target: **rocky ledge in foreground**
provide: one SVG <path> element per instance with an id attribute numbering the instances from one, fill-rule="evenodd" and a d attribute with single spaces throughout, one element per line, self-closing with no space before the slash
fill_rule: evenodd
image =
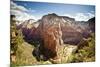
<path id="1" fill-rule="evenodd" d="M 51 62 L 55 64 L 60 63 L 68 63 L 71 59 L 72 54 L 76 51 L 78 47 L 74 45 L 71 45 L 67 44 L 65 45 L 64 45 L 60 47 L 58 52 L 59 58 L 54 59 L 50 59 Z"/>

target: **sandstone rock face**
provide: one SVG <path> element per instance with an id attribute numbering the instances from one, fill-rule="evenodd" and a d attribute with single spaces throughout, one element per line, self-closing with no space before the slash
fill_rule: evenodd
<path id="1" fill-rule="evenodd" d="M 43 45 L 42 43 L 43 49 L 42 47 L 43 51 L 43 54 L 48 58 L 53 58 L 58 57 L 58 49 L 59 49 L 61 45 L 63 45 L 62 35 L 61 26 L 61 22 L 60 24 L 61 20 L 59 20 L 59 17 L 54 16 L 56 15 L 51 15 L 49 16 L 45 16 L 42 18 L 43 20 L 40 27 L 41 27 L 41 32 L 40 30 L 41 37 L 43 40 Z"/>

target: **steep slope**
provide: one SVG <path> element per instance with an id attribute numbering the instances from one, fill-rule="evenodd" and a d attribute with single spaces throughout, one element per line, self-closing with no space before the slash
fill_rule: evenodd
<path id="1" fill-rule="evenodd" d="M 23 34 L 25 37 L 24 38 L 25 40 L 30 42 L 33 38 L 31 37 L 34 36 L 35 31 L 39 24 L 38 22 L 37 22 L 33 19 L 28 19 L 30 20 L 25 20 L 25 21 L 18 25 L 17 24 L 17 29 L 21 29 Z"/>
<path id="2" fill-rule="evenodd" d="M 87 21 L 89 24 L 89 26 L 92 32 L 95 32 L 95 17 L 92 18 Z"/>
<path id="3" fill-rule="evenodd" d="M 18 47 L 18 52 L 16 58 L 17 56 L 17 61 L 16 59 L 17 64 L 24 65 L 22 64 L 27 64 L 32 65 L 33 64 L 37 64 L 37 62 L 35 58 L 34 56 L 33 58 L 32 52 L 34 49 L 34 47 L 29 44 L 25 42 Z"/>

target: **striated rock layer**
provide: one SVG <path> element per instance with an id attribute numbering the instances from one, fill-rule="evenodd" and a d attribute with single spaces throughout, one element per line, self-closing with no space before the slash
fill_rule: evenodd
<path id="1" fill-rule="evenodd" d="M 40 23 L 40 26 L 39 26 L 41 30 L 40 31 L 41 40 L 42 38 L 43 40 L 42 48 L 41 48 L 44 55 L 45 56 L 48 58 L 54 58 L 58 57 L 58 49 L 59 49 L 61 45 L 63 45 L 62 35 L 61 26 L 61 22 L 62 22 L 59 17 L 58 17 L 54 15 L 50 15 L 48 16 L 44 16 L 42 19 L 42 23 Z"/>

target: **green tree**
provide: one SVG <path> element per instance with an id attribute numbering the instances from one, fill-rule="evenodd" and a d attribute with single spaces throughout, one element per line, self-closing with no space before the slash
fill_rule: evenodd
<path id="1" fill-rule="evenodd" d="M 21 30 L 20 29 L 18 30 L 16 26 L 16 21 L 15 17 L 16 19 L 15 15 L 11 15 L 11 21 L 10 19 L 11 24 L 11 28 L 9 29 L 11 29 L 10 33 L 11 39 L 11 45 L 10 45 L 12 53 L 14 53 L 16 55 L 17 50 L 18 46 L 19 46 L 23 43 L 24 39 L 23 41 L 23 35 Z"/>

